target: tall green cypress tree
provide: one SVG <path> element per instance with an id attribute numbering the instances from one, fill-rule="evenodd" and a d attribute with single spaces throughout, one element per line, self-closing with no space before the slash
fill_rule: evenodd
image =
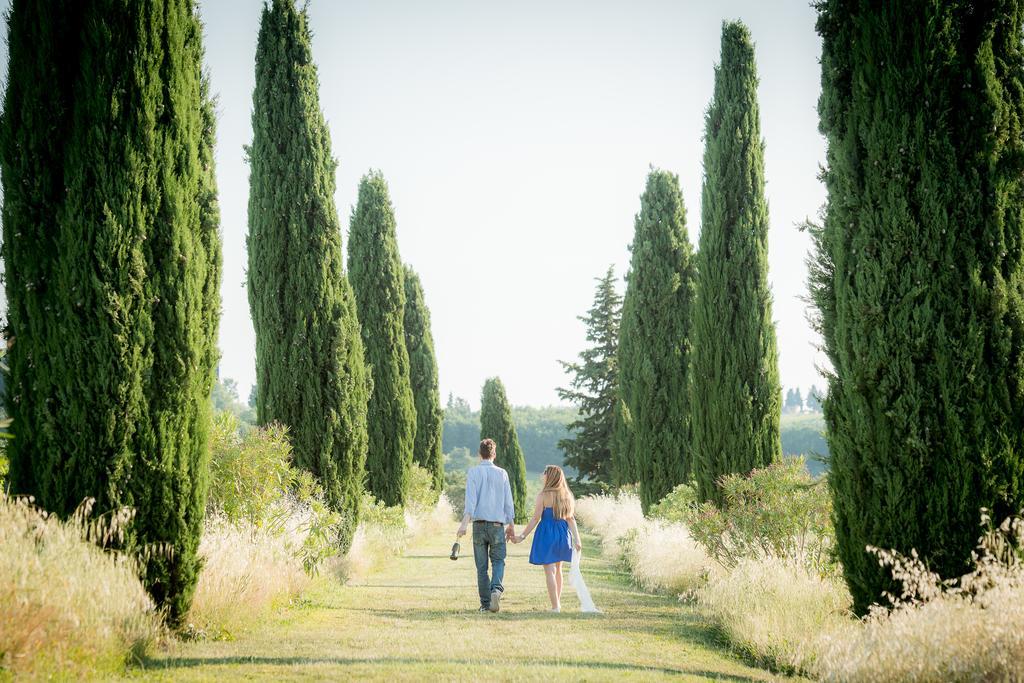
<path id="1" fill-rule="evenodd" d="M 651 170 L 636 218 L 631 262 L 624 299 L 619 351 L 619 373 L 620 396 L 632 419 L 632 428 L 627 437 L 640 487 L 641 502 L 645 511 L 677 485 L 686 481 L 690 473 L 689 324 L 694 294 L 694 258 L 686 230 L 684 206 L 677 176 L 666 171 Z"/>
<path id="2" fill-rule="evenodd" d="M 574 436 L 561 440 L 558 445 L 565 452 L 565 464 L 577 470 L 577 481 L 612 483 L 612 444 L 615 437 L 615 421 L 618 402 L 618 377 L 617 352 L 621 314 L 621 297 L 616 290 L 614 268 L 610 266 L 605 275 L 599 279 L 593 305 L 586 315 L 579 318 L 587 327 L 587 340 L 594 345 L 580 353 L 580 362 L 562 363 L 563 369 L 573 374 L 569 388 L 558 388 L 559 397 L 577 405 L 580 416 L 567 427 Z"/>
<path id="3" fill-rule="evenodd" d="M 355 293 L 367 364 L 371 367 L 373 386 L 368 409 L 369 431 L 369 453 L 367 461 L 370 492 L 388 505 L 403 504 L 407 493 L 416 433 L 416 413 L 410 377 L 410 362 L 405 340 L 404 322 L 405 306 L 404 276 L 397 243 L 395 218 L 385 179 L 379 172 L 371 172 L 361 179 L 357 204 L 351 216 L 348 253 L 349 272 Z"/>
<path id="4" fill-rule="evenodd" d="M 830 475 L 838 549 L 857 612 L 862 613 L 894 584 L 866 546 L 917 551 L 930 568 L 945 577 L 958 576 L 969 568 L 983 506 L 997 519 L 1019 512 L 1024 501 L 1024 221 L 1024 177 L 1021 173 L 1024 113 L 1024 3 L 1010 0 L 987 3 L 878 3 L 828 0 L 819 3 L 818 30 L 823 40 L 820 121 L 829 146 L 824 178 L 828 193 L 824 225 L 818 230 L 810 285 L 833 372 L 824 404 L 831 458 Z"/>
<path id="5" fill-rule="evenodd" d="M 634 436 L 633 431 L 632 418 L 625 393 L 626 387 L 622 386 L 621 379 L 616 394 L 613 417 L 613 434 L 611 444 L 611 481 L 614 486 L 621 487 L 637 483 L 639 479 L 636 466 L 636 458 L 633 450 Z M 621 371 L 622 356 L 621 351 L 617 350 L 616 356 L 621 378 Z M 623 316 L 625 316 L 625 306 L 623 306 Z"/>
<path id="6" fill-rule="evenodd" d="M 123 545 L 132 550 L 151 545 L 169 546 L 171 552 L 144 553 L 143 582 L 175 626 L 189 609 L 199 566 L 197 552 L 205 505 L 209 395 L 213 381 L 219 308 L 220 252 L 213 166 L 213 116 L 202 72 L 201 29 L 191 0 L 145 2 L 15 2 L 10 17 L 10 76 L 0 133 L 4 194 L 4 251 L 9 309 L 8 333 L 13 339 L 8 409 L 17 423 L 18 438 L 11 442 L 11 481 L 14 492 L 34 495 L 38 505 L 66 517 L 87 497 L 95 498 L 99 513 L 126 506 L 136 510 Z"/>
<path id="7" fill-rule="evenodd" d="M 344 273 L 340 225 L 334 201 L 336 163 L 331 154 L 329 132 L 320 109 L 317 70 L 312 60 L 308 16 L 290 0 L 275 0 L 263 8 L 256 57 L 256 82 L 253 98 L 253 141 L 249 150 L 250 170 L 248 295 L 256 334 L 257 416 L 259 423 L 279 422 L 288 427 L 296 463 L 319 477 L 331 507 L 344 513 L 347 523 L 340 542 L 347 546 L 358 519 L 359 502 L 363 488 L 367 445 L 367 405 L 369 384 L 352 289 Z"/>
<path id="8" fill-rule="evenodd" d="M 444 486 L 444 459 L 442 449 L 443 412 L 440 406 L 438 371 L 430 322 L 430 313 L 427 307 L 420 278 L 410 266 L 404 266 L 404 286 L 406 297 L 404 316 L 405 340 L 410 362 L 410 377 L 416 409 L 417 423 L 413 457 L 415 462 L 432 473 L 434 490 L 440 492 Z"/>
<path id="9" fill-rule="evenodd" d="M 507 471 L 513 496 L 516 523 L 525 523 L 528 519 L 525 459 L 521 448 L 504 386 L 499 378 L 495 377 L 486 380 L 482 392 L 480 419 L 481 426 L 480 433 L 481 440 L 490 438 L 495 441 L 497 450 L 496 463 Z"/>
<path id="10" fill-rule="evenodd" d="M 693 469 L 700 499 L 723 502 L 717 480 L 725 474 L 748 472 L 781 457 L 780 425 L 780 383 L 778 370 L 776 334 L 772 316 L 772 298 L 768 281 L 768 208 L 764 193 L 763 144 L 760 131 L 754 47 L 748 30 L 741 22 L 723 23 L 720 64 L 715 69 L 714 95 L 706 116 L 702 218 L 698 257 L 697 294 L 692 313 L 691 334 L 691 400 Z"/>

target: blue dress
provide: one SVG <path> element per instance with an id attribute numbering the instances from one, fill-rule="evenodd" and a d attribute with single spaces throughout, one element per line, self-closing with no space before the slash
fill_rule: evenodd
<path id="1" fill-rule="evenodd" d="M 572 552 L 571 535 L 567 521 L 555 518 L 551 507 L 545 507 L 542 513 L 542 518 L 535 530 L 529 560 L 531 564 L 542 565 L 560 562 L 572 562 Z"/>

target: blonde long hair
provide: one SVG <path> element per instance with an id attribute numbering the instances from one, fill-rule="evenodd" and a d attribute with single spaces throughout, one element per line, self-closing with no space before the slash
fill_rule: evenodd
<path id="1" fill-rule="evenodd" d="M 563 471 L 560 467 L 553 465 L 547 465 L 544 471 L 545 480 L 541 495 L 545 496 L 546 502 L 550 500 L 554 516 L 558 519 L 571 519 L 574 515 L 575 499 L 567 484 Z"/>

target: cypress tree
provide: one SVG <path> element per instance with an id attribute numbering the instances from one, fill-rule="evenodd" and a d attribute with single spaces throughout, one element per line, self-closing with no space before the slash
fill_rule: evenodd
<path id="1" fill-rule="evenodd" d="M 565 464 L 577 470 L 577 481 L 610 483 L 612 478 L 612 443 L 615 437 L 615 413 L 618 402 L 618 382 L 617 351 L 621 313 L 621 297 L 616 290 L 614 269 L 611 265 L 603 277 L 599 278 L 593 305 L 586 315 L 578 317 L 587 327 L 587 340 L 594 345 L 583 351 L 577 363 L 561 363 L 564 369 L 573 375 L 569 388 L 558 389 L 559 397 L 576 404 L 579 410 L 579 417 L 567 427 L 574 436 L 560 441 L 558 445 L 565 453 Z"/>
<path id="2" fill-rule="evenodd" d="M 405 340 L 404 322 L 405 306 L 404 276 L 397 243 L 395 218 L 385 179 L 379 172 L 371 172 L 362 178 L 357 201 L 350 223 L 348 258 L 350 275 L 355 294 L 367 364 L 371 367 L 373 386 L 368 408 L 369 436 L 369 453 L 367 461 L 370 493 L 388 505 L 403 504 L 407 493 L 410 468 L 413 458 L 417 419 L 410 377 L 410 362 Z"/>
<path id="3" fill-rule="evenodd" d="M 691 390 L 693 469 L 700 499 L 722 503 L 718 478 L 731 473 L 744 474 L 781 457 L 780 425 L 781 395 L 771 294 L 768 281 L 768 208 L 764 193 L 763 143 L 760 132 L 754 47 L 748 30 L 741 22 L 723 23 L 720 64 L 716 67 L 713 99 L 706 115 L 702 220 L 698 257 L 697 294 L 692 316 Z"/>
<path id="4" fill-rule="evenodd" d="M 824 406 L 831 457 L 829 483 L 833 496 L 838 552 L 858 614 L 895 586 L 866 546 L 916 551 L 929 568 L 944 577 L 959 576 L 971 567 L 981 507 L 988 508 L 996 521 L 1019 511 L 1024 501 L 1024 193 L 1021 161 L 1024 150 L 1024 60 L 1021 37 L 1024 26 L 1024 3 L 900 3 L 879 7 L 876 3 L 827 0 L 819 3 L 818 30 L 823 39 L 820 123 L 828 144 L 825 180 L 828 196 L 823 227 L 815 229 L 816 252 L 811 264 L 811 288 L 832 370 Z"/>
<path id="5" fill-rule="evenodd" d="M 430 322 L 430 313 L 427 307 L 420 278 L 410 266 L 404 266 L 404 286 L 406 297 L 404 316 L 405 340 L 410 362 L 410 377 L 417 419 L 413 456 L 414 461 L 432 473 L 434 490 L 439 493 L 444 488 L 444 459 L 442 449 L 443 412 L 440 406 L 437 365 Z"/>
<path id="6" fill-rule="evenodd" d="M 516 523 L 525 523 L 529 517 L 527 504 L 525 459 L 521 448 L 504 386 L 499 378 L 495 377 L 486 380 L 482 392 L 480 419 L 480 440 L 489 438 L 495 441 L 497 450 L 496 463 L 507 471 L 509 478 L 514 502 Z"/>
<path id="7" fill-rule="evenodd" d="M 346 548 L 355 528 L 364 480 L 367 443 L 366 409 L 369 384 L 352 289 L 344 273 L 340 225 L 334 201 L 336 162 L 331 155 L 330 136 L 319 105 L 317 72 L 311 56 L 310 31 L 305 10 L 297 10 L 292 0 L 275 0 L 263 8 L 256 55 L 256 82 L 253 98 L 253 142 L 248 151 L 250 164 L 248 296 L 256 335 L 257 419 L 261 425 L 276 421 L 288 427 L 295 463 L 320 478 L 329 506 L 344 513 L 347 522 L 339 540 Z"/>
<path id="8" fill-rule="evenodd" d="M 148 3 L 15 1 L 10 17 L 10 77 L 0 129 L 0 148 L 4 195 L 3 224 L 11 348 L 8 410 L 16 421 L 18 438 L 10 442 L 12 492 L 33 495 L 39 505 L 65 518 L 87 497 L 94 498 L 97 513 L 130 506 L 135 514 L 120 545 L 130 551 L 157 547 L 171 552 L 143 552 L 143 583 L 176 626 L 189 608 L 199 566 L 197 553 L 205 506 L 210 391 L 213 385 L 219 312 L 220 251 L 213 165 L 213 114 L 202 72 L 201 28 L 190 0 L 154 0 Z"/>
<path id="9" fill-rule="evenodd" d="M 623 305 L 619 352 L 620 397 L 631 418 L 628 447 L 640 486 L 641 502 L 645 512 L 677 485 L 686 481 L 690 473 L 689 339 L 688 330 L 694 292 L 695 269 L 692 249 L 686 230 L 684 206 L 677 176 L 663 170 L 651 170 L 636 220 L 630 268 Z"/>
<path id="10" fill-rule="evenodd" d="M 629 410 L 625 393 L 626 387 L 622 386 L 621 373 L 622 353 L 618 349 L 616 355 L 620 378 L 616 393 L 613 417 L 613 435 L 611 445 L 611 482 L 616 487 L 622 487 L 637 483 L 639 478 L 636 471 L 636 459 L 633 449 L 633 433 L 632 416 Z M 623 306 L 623 318 L 625 315 L 625 306 Z"/>

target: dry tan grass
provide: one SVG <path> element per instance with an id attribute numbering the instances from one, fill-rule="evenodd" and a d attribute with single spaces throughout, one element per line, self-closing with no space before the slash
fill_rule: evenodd
<path id="1" fill-rule="evenodd" d="M 905 557 L 893 552 L 876 551 L 881 561 L 903 585 L 903 594 L 894 598 L 896 609 L 876 609 L 854 633 L 825 640 L 818 674 L 827 681 L 902 681 L 923 682 L 956 681 L 1024 681 L 1024 558 L 1021 553 L 1024 540 L 1024 519 L 1012 518 L 985 532 L 975 556 L 975 570 L 955 581 L 944 581 L 927 570 L 915 556 Z"/>
<path id="2" fill-rule="evenodd" d="M 577 519 L 591 532 L 601 538 L 603 554 L 612 559 L 620 559 L 622 553 L 620 541 L 630 532 L 643 526 L 646 521 L 641 510 L 639 499 L 635 494 L 622 494 L 617 496 L 603 495 L 586 497 L 577 501 L 576 510 Z"/>
<path id="3" fill-rule="evenodd" d="M 825 641 L 818 671 L 822 679 L 832 681 L 897 681 L 920 682 L 969 681 L 1024 681 L 1024 588 L 1006 586 L 993 589 L 988 596 L 990 603 L 984 607 L 959 598 L 943 598 L 919 605 L 905 607 L 871 618 L 859 628 L 843 637 L 832 637 Z"/>
<path id="4" fill-rule="evenodd" d="M 442 494 L 436 505 L 430 507 L 407 510 L 400 514 L 377 515 L 369 521 L 362 522 L 354 535 L 351 547 L 347 555 L 334 561 L 332 565 L 334 576 L 343 581 L 359 580 L 392 558 L 401 554 L 413 538 L 442 530 L 447 526 L 452 526 L 453 541 L 455 516 L 453 508 L 446 496 Z"/>
<path id="5" fill-rule="evenodd" d="M 680 594 L 694 590 L 706 581 L 708 573 L 716 570 L 716 566 L 700 545 L 693 540 L 684 524 L 676 522 L 669 523 L 644 519 L 639 500 L 634 494 L 616 496 L 601 496 L 582 498 L 577 504 L 577 516 L 586 529 L 600 537 L 605 555 L 624 561 L 639 586 L 651 591 Z"/>
<path id="6" fill-rule="evenodd" d="M 690 535 L 685 525 L 678 523 L 667 523 L 648 521 L 641 527 L 626 536 L 621 542 L 627 565 L 639 585 L 650 591 L 679 594 L 688 593 L 703 585 L 711 574 L 721 570 Z"/>
<path id="7" fill-rule="evenodd" d="M 674 592 L 694 601 L 733 647 L 749 658 L 777 670 L 810 672 L 817 659 L 821 635 L 855 628 L 857 623 L 848 616 L 850 600 L 844 586 L 837 582 L 812 575 L 801 567 L 775 559 L 743 560 L 734 569 L 727 569 L 712 559 L 681 522 L 665 522 L 643 519 L 639 502 L 634 495 L 586 497 L 578 502 L 578 516 L 587 529 L 601 537 L 606 549 L 619 554 L 638 584 L 648 590 Z"/>
<path id="8" fill-rule="evenodd" d="M 122 556 L 104 551 L 85 538 L 118 529 L 84 522 L 86 514 L 63 523 L 25 503 L 0 495 L 0 667 L 22 677 L 41 678 L 57 675 L 63 678 L 88 677 L 119 670 L 127 660 L 140 656 L 163 633 L 158 613 L 137 578 L 135 564 Z M 123 515 L 115 525 L 125 521 Z"/>
<path id="9" fill-rule="evenodd" d="M 215 516 L 207 520 L 200 546 L 200 553 L 204 561 L 185 631 L 195 636 L 221 637 L 231 634 L 261 619 L 269 609 L 298 595 L 311 582 L 297 554 L 305 538 L 301 530 L 303 521 L 301 509 L 295 507 L 284 521 L 283 528 L 275 532 L 254 528 L 246 523 L 232 524 Z"/>
<path id="10" fill-rule="evenodd" d="M 1019 551 L 1024 537 L 1024 520 L 1012 519 L 988 531 L 978 550 L 976 570 L 951 584 L 928 572 L 918 560 L 878 550 L 880 558 L 906 588 L 890 610 L 879 608 L 867 619 L 858 621 L 850 615 L 850 594 L 840 579 L 821 575 L 808 568 L 808 563 L 765 556 L 743 559 L 728 569 L 711 561 L 682 524 L 645 521 L 634 495 L 586 497 L 578 502 L 579 520 L 602 539 L 607 553 L 626 563 L 638 584 L 650 590 L 686 592 L 732 647 L 749 659 L 776 671 L 795 672 L 830 681 L 873 682 L 1024 681 L 1024 562 Z"/>
<path id="11" fill-rule="evenodd" d="M 823 638 L 845 639 L 855 634 L 858 624 L 850 615 L 850 598 L 845 586 L 835 580 L 812 575 L 800 565 L 769 558 L 741 560 L 732 570 L 716 572 L 693 596 L 697 604 L 732 647 L 748 658 L 774 670 L 809 673 L 816 670 Z"/>

